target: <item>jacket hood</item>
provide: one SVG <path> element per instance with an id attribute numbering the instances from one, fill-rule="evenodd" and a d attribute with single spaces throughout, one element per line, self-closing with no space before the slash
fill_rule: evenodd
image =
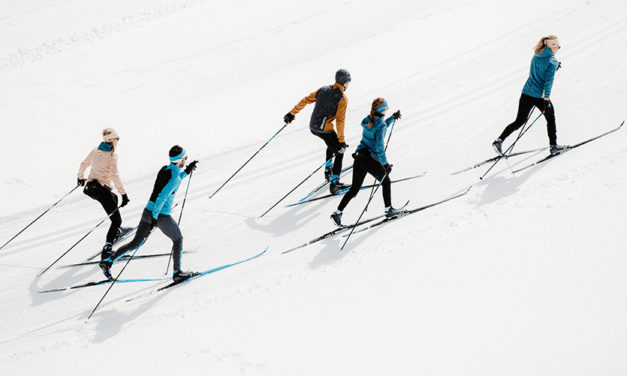
<path id="1" fill-rule="evenodd" d="M 550 49 L 551 48 L 545 47 L 543 51 L 540 53 L 535 55 L 538 57 L 541 58 L 549 58 L 554 56 L 554 54 L 552 50 Z"/>

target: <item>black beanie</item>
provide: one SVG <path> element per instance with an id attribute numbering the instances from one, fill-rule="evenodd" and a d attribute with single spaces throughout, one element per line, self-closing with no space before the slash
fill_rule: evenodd
<path id="1" fill-rule="evenodd" d="M 340 69 L 336 72 L 335 77 L 336 84 L 337 83 L 343 85 L 346 83 L 351 81 L 351 76 L 347 69 Z"/>

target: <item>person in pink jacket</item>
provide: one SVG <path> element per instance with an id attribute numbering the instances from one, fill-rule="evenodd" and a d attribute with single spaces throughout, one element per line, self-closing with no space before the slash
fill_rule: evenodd
<path id="1" fill-rule="evenodd" d="M 84 193 L 101 204 L 111 220 L 111 224 L 106 237 L 106 242 L 103 248 L 102 253 L 106 255 L 112 253 L 112 247 L 115 242 L 119 240 L 132 229 L 128 228 L 121 228 L 122 219 L 118 209 L 128 204 L 129 200 L 121 180 L 118 169 L 118 155 L 114 152 L 120 137 L 113 128 L 107 128 L 103 130 L 103 140 L 98 147 L 94 148 L 81 163 L 78 173 L 77 185 L 84 186 Z M 118 196 L 112 191 L 113 185 L 122 196 L 122 203 L 118 208 Z M 91 168 L 87 179 L 84 178 L 85 170 L 91 166 Z"/>

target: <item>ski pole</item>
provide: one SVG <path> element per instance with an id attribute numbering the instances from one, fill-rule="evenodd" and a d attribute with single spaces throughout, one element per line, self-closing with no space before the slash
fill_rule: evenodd
<path id="1" fill-rule="evenodd" d="M 122 206 L 118 207 L 106 217 L 101 220 L 98 224 L 91 229 L 82 237 L 75 243 L 66 251 L 47 267 L 40 273 L 39 272 L 39 276 L 41 276 L 47 271 L 76 246 L 89 235 L 97 228 L 108 219 L 117 212 L 118 212 L 121 207 Z"/>
<path id="2" fill-rule="evenodd" d="M 369 205 L 376 192 L 388 175 L 386 174 L 376 186 L 369 198 L 367 203 L 362 211 L 360 215 L 355 223 L 359 223 L 364 213 L 366 212 Z M 353 226 L 350 232 L 345 241 L 339 251 L 343 250 L 344 246 L 346 245 L 352 234 L 353 233 L 356 226 Z"/>
<path id="3" fill-rule="evenodd" d="M 25 227 L 5 243 L 0 247 L 0 251 L 3 248 L 23 232 L 44 215 L 50 210 L 64 199 L 69 195 L 76 189 L 80 186 L 78 185 L 75 187 L 56 202 L 50 207 L 41 214 Z"/>
<path id="4" fill-rule="evenodd" d="M 187 186 L 180 214 L 177 225 L 181 226 L 180 225 L 185 204 L 187 195 L 188 195 L 189 188 L 191 181 L 193 173 L 193 170 L 192 170 L 189 177 Z M 166 270 L 165 274 L 166 276 L 169 270 L 169 266 L 171 262 L 173 255 L 173 251 L 171 251 Z"/>
<path id="5" fill-rule="evenodd" d="M 120 271 L 116 277 L 112 282 L 109 287 L 104 294 L 97 304 L 91 312 L 87 319 L 89 320 L 91 317 L 95 312 L 109 292 L 113 286 L 120 277 L 123 272 L 134 256 L 139 249 L 144 243 L 150 235 L 154 229 L 151 229 L 150 231 L 131 255 L 131 256 L 127 261 L 123 268 Z"/>
<path id="6" fill-rule="evenodd" d="M 285 195 L 277 202 L 273 205 L 265 212 L 258 218 L 261 218 L 264 216 L 282 201 L 294 191 L 307 180 L 312 176 L 321 168 L 334 158 L 335 157 L 332 157 L 321 165 L 316 168 L 313 172 L 304 179 L 297 185 Z"/>
<path id="7" fill-rule="evenodd" d="M 273 139 L 289 124 L 287 123 L 277 131 L 269 140 L 250 157 L 236 172 L 232 175 L 210 196 L 209 197 L 210 199 L 219 191 L 247 164 Z"/>
<path id="8" fill-rule="evenodd" d="M 515 145 L 520 139 L 533 125 L 544 113 L 545 112 L 541 112 L 531 124 L 527 127 L 523 127 L 515 141 L 513 142 L 503 154 L 499 156 L 489 168 L 480 178 L 481 181 L 503 157 L 503 156 L 512 151 Z M 531 114 L 531 112 L 529 116 L 530 118 Z"/>

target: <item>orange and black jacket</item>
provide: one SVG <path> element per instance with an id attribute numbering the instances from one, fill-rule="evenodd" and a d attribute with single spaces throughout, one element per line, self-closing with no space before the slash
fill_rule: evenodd
<path id="1" fill-rule="evenodd" d="M 339 142 L 344 143 L 344 133 L 345 119 L 347 104 L 347 99 L 344 93 L 345 87 L 340 84 L 336 83 L 333 85 L 324 86 L 302 99 L 290 112 L 294 116 L 303 109 L 307 104 L 316 103 L 310 121 L 310 131 L 317 133 L 329 133 L 334 131 L 333 121 L 336 120 L 336 128 Z"/>

